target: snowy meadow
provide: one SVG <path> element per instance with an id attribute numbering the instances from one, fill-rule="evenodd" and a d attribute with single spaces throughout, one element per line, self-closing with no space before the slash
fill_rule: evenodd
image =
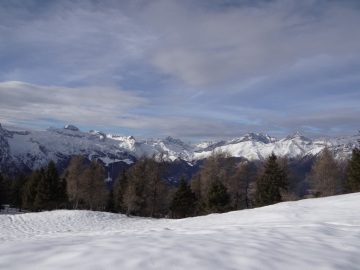
<path id="1" fill-rule="evenodd" d="M 7 214 L 0 215 L 0 269 L 158 269 L 306 269 L 359 269 L 360 261 L 360 216 L 359 211 L 360 193 L 356 193 L 317 199 L 310 199 L 294 202 L 287 202 L 260 208 L 177 220 L 141 218 L 100 212 L 59 210 L 50 212 L 19 214 L 15 215 Z"/>

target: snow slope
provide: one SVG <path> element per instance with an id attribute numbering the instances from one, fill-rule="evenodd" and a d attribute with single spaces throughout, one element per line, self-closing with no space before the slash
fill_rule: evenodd
<path id="1" fill-rule="evenodd" d="M 157 269 L 287 269 L 359 269 L 360 261 L 360 216 L 358 212 L 360 193 L 317 199 L 311 199 L 295 202 L 288 202 L 261 208 L 178 220 L 138 218 L 128 218 L 122 215 L 84 211 L 59 211 L 13 215 L 0 215 L 0 269 Z"/>

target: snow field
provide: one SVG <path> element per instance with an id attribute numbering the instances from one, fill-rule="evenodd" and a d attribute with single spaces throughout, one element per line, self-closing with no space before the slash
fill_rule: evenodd
<path id="1" fill-rule="evenodd" d="M 360 201 L 360 193 L 317 199 L 311 199 L 294 202 L 288 202 L 262 208 L 177 220 L 140 218 L 100 212 L 62 210 L 49 212 L 12 215 L 0 215 L 0 269 L 157 269 L 304 269 L 359 269 L 360 261 L 360 215 L 358 209 Z"/>

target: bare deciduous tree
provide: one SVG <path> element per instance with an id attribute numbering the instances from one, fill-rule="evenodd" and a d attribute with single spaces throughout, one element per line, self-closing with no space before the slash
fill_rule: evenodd
<path id="1" fill-rule="evenodd" d="M 152 158 L 148 158 L 147 171 L 148 180 L 146 184 L 147 198 L 147 204 L 148 208 L 147 210 L 149 213 L 150 217 L 155 217 L 157 212 L 160 214 L 165 206 L 166 197 L 168 192 L 167 184 L 162 177 L 164 173 L 167 169 L 167 164 L 165 161 L 164 156 L 165 155 L 161 154 L 157 156 L 154 155 Z"/>
<path id="2" fill-rule="evenodd" d="M 126 214 L 129 215 L 135 213 L 139 214 L 142 209 L 146 206 L 145 196 L 146 170 L 147 162 L 147 158 L 143 156 L 129 169 L 128 174 L 128 184 L 126 190 L 124 194 L 124 205 L 126 209 Z"/>
<path id="3" fill-rule="evenodd" d="M 74 156 L 71 160 L 70 164 L 67 169 L 66 169 L 64 178 L 66 179 L 67 195 L 68 193 L 69 200 L 73 202 L 74 204 L 73 208 L 78 210 L 79 204 L 79 199 L 81 198 L 80 181 L 85 170 L 85 163 L 84 156 L 80 155 L 76 156 Z"/>
<path id="4" fill-rule="evenodd" d="M 308 181 L 312 187 L 313 193 L 316 197 L 322 197 L 334 195 L 339 194 L 341 187 L 341 178 L 337 161 L 334 158 L 329 149 L 326 146 L 318 157 L 313 165 L 310 173 L 307 178 Z"/>
<path id="5" fill-rule="evenodd" d="M 153 217 L 163 215 L 167 210 L 168 204 L 171 202 L 167 202 L 168 198 L 168 188 L 163 178 L 163 175 L 166 170 L 166 164 L 162 155 L 150 157 L 142 157 L 128 170 L 128 183 L 123 199 L 124 205 L 126 208 L 127 215 L 134 214 Z"/>
<path id="6" fill-rule="evenodd" d="M 80 184 L 81 195 L 84 200 L 88 205 L 91 210 L 102 210 L 105 208 L 107 200 L 107 192 L 105 182 L 105 173 L 103 168 L 100 164 L 95 161 L 91 161 L 91 163 L 89 164 L 81 177 Z"/>
<path id="7" fill-rule="evenodd" d="M 73 201 L 75 209 L 78 209 L 80 201 L 84 203 L 85 206 L 92 210 L 100 210 L 104 208 L 106 204 L 107 197 L 107 192 L 105 182 L 105 175 L 103 167 L 95 161 L 91 161 L 89 165 L 83 156 L 75 156 L 68 167 L 65 172 L 65 177 L 67 184 L 67 191 L 70 201 Z"/>
<path id="8" fill-rule="evenodd" d="M 253 173 L 248 162 L 240 162 L 236 167 L 235 174 L 231 177 L 230 181 L 229 190 L 233 207 L 234 210 L 238 210 L 246 208 L 246 209 L 250 208 L 250 198 L 249 194 L 250 190 L 250 185 L 254 180 Z"/>

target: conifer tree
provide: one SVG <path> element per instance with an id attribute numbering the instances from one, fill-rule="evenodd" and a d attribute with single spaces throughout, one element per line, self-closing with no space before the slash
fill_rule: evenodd
<path id="1" fill-rule="evenodd" d="M 114 205 L 115 210 L 116 212 L 125 213 L 124 196 L 125 192 L 127 188 L 128 182 L 128 178 L 125 170 L 122 171 L 122 172 L 117 178 L 113 187 Z"/>
<path id="2" fill-rule="evenodd" d="M 62 178 L 59 178 L 58 187 L 56 198 L 57 199 L 56 204 L 57 202 L 57 207 L 68 207 L 69 201 L 67 193 L 67 184 L 66 179 Z"/>
<path id="3" fill-rule="evenodd" d="M 61 188 L 60 181 L 56 166 L 54 161 L 50 161 L 46 169 L 41 177 L 37 187 L 37 193 L 35 199 L 35 205 L 38 209 L 42 209 L 51 210 L 56 208 L 61 193 L 59 189 Z"/>
<path id="4" fill-rule="evenodd" d="M 112 190 L 110 190 L 108 196 L 108 198 L 105 210 L 112 213 L 116 213 L 115 203 L 114 198 L 114 191 Z"/>
<path id="5" fill-rule="evenodd" d="M 67 201 L 66 190 L 66 185 L 64 180 L 60 178 L 56 165 L 54 161 L 50 161 L 45 171 L 45 176 L 48 180 L 50 184 L 50 200 L 49 205 L 50 209 L 57 209 L 60 205 L 66 201 Z"/>
<path id="6" fill-rule="evenodd" d="M 40 179 L 37 187 L 37 191 L 34 202 L 34 205 L 37 209 L 42 210 L 44 209 L 49 210 L 48 208 L 48 204 L 50 200 L 50 184 L 45 176 L 46 175 L 42 175 Z"/>
<path id="7" fill-rule="evenodd" d="M 201 171 L 193 176 L 190 182 L 192 189 L 195 193 L 197 197 L 198 201 L 198 212 L 201 214 L 205 214 L 211 212 L 207 205 L 207 201 L 210 190 L 212 186 L 215 182 L 219 182 L 223 184 L 228 191 L 235 192 L 233 184 L 234 184 L 233 178 L 236 173 L 236 166 L 235 159 L 225 152 L 218 151 L 214 151 L 207 159 L 202 167 Z"/>
<path id="8" fill-rule="evenodd" d="M 215 181 L 211 184 L 206 200 L 206 205 L 208 212 L 213 213 L 221 213 L 229 211 L 231 209 L 230 204 L 230 196 L 225 185 L 219 181 Z"/>
<path id="9" fill-rule="evenodd" d="M 286 177 L 287 181 L 287 183 L 286 188 L 281 188 L 281 191 L 282 201 L 293 201 L 297 199 L 296 191 L 297 187 L 298 186 L 300 181 L 298 180 L 293 172 L 290 168 L 289 164 L 289 160 L 287 156 L 282 156 L 284 157 L 279 157 L 277 158 L 277 162 L 280 168 L 284 173 Z"/>
<path id="10" fill-rule="evenodd" d="M 282 201 L 281 193 L 281 189 L 287 189 L 287 182 L 286 173 L 282 170 L 277 162 L 277 157 L 273 152 L 267 159 L 263 167 L 262 172 L 257 180 L 257 188 L 255 196 L 256 198 L 256 206 L 264 206 L 274 204 Z"/>
<path id="11" fill-rule="evenodd" d="M 38 186 L 41 178 L 42 178 L 44 174 L 44 170 L 43 169 L 39 169 L 32 172 L 28 178 L 24 186 L 23 191 L 23 198 L 24 208 L 29 209 L 33 211 L 37 210 L 37 208 L 35 205 L 35 199 L 37 195 L 38 190 Z"/>
<path id="12" fill-rule="evenodd" d="M 196 173 L 192 176 L 192 177 L 189 184 L 190 184 L 191 189 L 194 193 L 197 199 L 197 207 L 196 214 L 198 214 L 204 212 L 204 208 L 205 206 L 204 201 L 204 197 L 205 197 L 202 191 L 203 190 L 202 185 L 204 184 L 202 180 L 202 178 L 201 171 Z"/>
<path id="13" fill-rule="evenodd" d="M 196 197 L 194 193 L 192 191 L 189 184 L 186 182 L 184 178 L 182 178 L 176 191 L 173 197 L 170 207 L 170 209 L 174 217 L 183 218 L 193 215 L 195 211 L 196 207 Z"/>
<path id="14" fill-rule="evenodd" d="M 19 209 L 20 213 L 22 211 L 23 203 L 23 194 L 25 185 L 28 179 L 27 178 L 24 174 L 20 173 L 20 174 L 16 176 L 12 184 L 11 190 L 12 204 Z"/>
<path id="15" fill-rule="evenodd" d="M 0 207 L 2 204 L 9 203 L 9 181 L 5 178 L 7 177 L 3 176 L 0 172 Z"/>
<path id="16" fill-rule="evenodd" d="M 360 150 L 359 148 L 355 148 L 352 152 L 352 156 L 349 162 L 348 163 L 346 170 L 346 191 L 350 193 L 355 192 L 360 192 Z"/>

